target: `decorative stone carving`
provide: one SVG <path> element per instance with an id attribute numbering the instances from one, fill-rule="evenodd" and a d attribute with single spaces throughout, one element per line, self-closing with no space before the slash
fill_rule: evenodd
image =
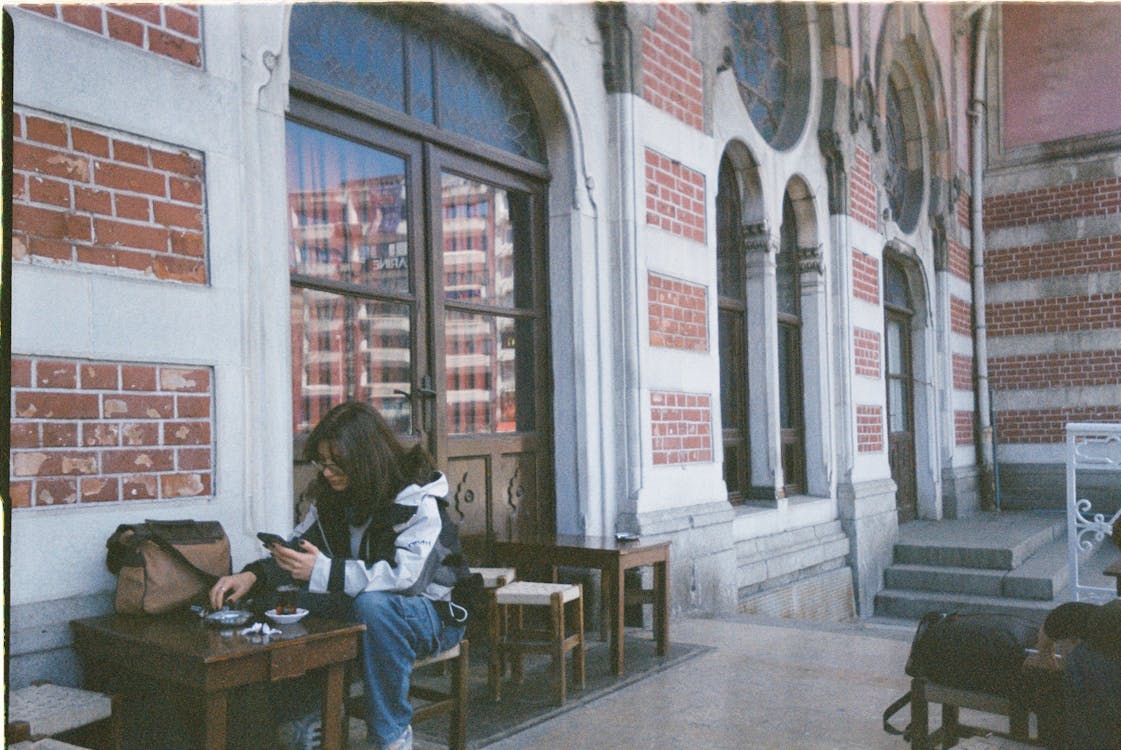
<path id="1" fill-rule="evenodd" d="M 836 215 L 847 215 L 848 192 L 847 183 L 847 174 L 845 168 L 841 136 L 834 129 L 823 129 L 818 131 L 819 148 L 826 161 L 826 169 L 828 181 L 828 201 L 830 213 Z"/>
<path id="2" fill-rule="evenodd" d="M 797 261 L 800 274 L 815 273 L 820 275 L 824 273 L 824 257 L 821 244 L 816 246 L 800 248 L 797 249 Z"/>
<path id="3" fill-rule="evenodd" d="M 595 11 L 597 24 L 603 41 L 603 61 L 602 65 L 605 88 L 610 93 L 634 93 L 634 80 L 631 64 L 633 58 L 632 51 L 632 36 L 627 25 L 627 14 L 626 3 L 597 3 Z"/>
<path id="4" fill-rule="evenodd" d="M 753 253 L 776 254 L 778 247 L 777 240 L 771 236 L 771 231 L 766 221 L 754 223 L 743 223 L 741 231 L 741 240 L 743 247 L 743 252 L 745 256 Z"/>

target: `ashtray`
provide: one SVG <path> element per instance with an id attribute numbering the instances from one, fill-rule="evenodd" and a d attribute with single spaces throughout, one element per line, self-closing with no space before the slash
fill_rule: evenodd
<path id="1" fill-rule="evenodd" d="M 265 614 L 269 619 L 278 624 L 289 624 L 297 622 L 308 614 L 308 610 L 303 608 L 298 608 L 294 614 L 280 614 L 274 609 L 267 610 Z"/>
<path id="2" fill-rule="evenodd" d="M 253 617 L 253 612 L 245 610 L 219 610 L 205 615 L 203 619 L 209 625 L 217 627 L 229 628 L 242 626 L 249 622 Z"/>

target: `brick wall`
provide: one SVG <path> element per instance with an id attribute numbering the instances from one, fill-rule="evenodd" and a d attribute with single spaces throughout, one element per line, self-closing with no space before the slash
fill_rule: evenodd
<path id="1" fill-rule="evenodd" d="M 878 261 L 872 256 L 853 248 L 852 264 L 853 268 L 853 293 L 855 297 L 878 305 L 880 301 L 880 286 Z"/>
<path id="2" fill-rule="evenodd" d="M 970 249 L 959 243 L 949 239 L 948 244 L 948 269 L 951 274 L 966 281 L 971 281 L 972 277 L 971 260 L 971 253 Z M 986 267 L 989 261 L 988 256 L 986 256 Z"/>
<path id="3" fill-rule="evenodd" d="M 197 5 L 147 4 L 38 4 L 20 6 L 26 9 L 106 37 L 197 67 L 202 67 L 201 31 L 200 14 Z"/>
<path id="4" fill-rule="evenodd" d="M 858 147 L 855 152 L 849 183 L 849 203 L 851 216 L 862 223 L 874 229 L 877 227 L 876 215 L 877 203 L 876 191 L 871 176 L 871 162 L 869 154 Z"/>
<path id="5" fill-rule="evenodd" d="M 204 234 L 204 180 L 202 156 L 198 152 L 156 145 L 122 133 L 20 108 L 16 111 L 13 126 L 13 261 L 40 262 L 200 284 L 207 282 Z"/>
<path id="6" fill-rule="evenodd" d="M 974 443 L 974 432 L 973 427 L 974 415 L 974 411 L 963 411 L 959 410 L 954 412 L 955 442 L 956 445 L 969 445 Z"/>
<path id="7" fill-rule="evenodd" d="M 987 306 L 986 324 L 989 334 L 993 336 L 1040 333 L 1054 333 L 1121 328 L 1121 292 L 1074 297 L 1054 297 L 993 304 Z"/>
<path id="8" fill-rule="evenodd" d="M 12 361 L 12 401 L 10 470 L 12 505 L 21 508 L 134 500 L 151 500 L 212 494 L 213 440 L 213 376 L 209 368 L 35 357 L 14 355 Z"/>
<path id="9" fill-rule="evenodd" d="M 878 332 L 854 326 L 853 333 L 855 368 L 855 374 L 876 378 L 880 378 L 881 354 L 881 338 Z"/>
<path id="10" fill-rule="evenodd" d="M 861 453 L 879 452 L 883 450 L 884 444 L 882 407 L 877 405 L 856 405 L 857 449 Z"/>
<path id="11" fill-rule="evenodd" d="M 642 96 L 647 101 L 688 125 L 699 130 L 704 129 L 702 74 L 701 64 L 692 57 L 691 15 L 685 6 L 669 3 L 657 5 L 655 26 L 643 29 L 642 48 Z"/>
<path id="12" fill-rule="evenodd" d="M 707 292 L 705 287 L 649 272 L 648 276 L 649 336 L 650 345 L 655 346 L 694 351 L 708 351 L 707 308 Z"/>
<path id="13" fill-rule="evenodd" d="M 711 430 L 712 419 L 711 410 L 711 397 L 707 394 L 698 394 L 675 392 L 651 392 L 651 421 L 653 461 L 655 465 L 709 462 L 713 461 Z"/>
<path id="14" fill-rule="evenodd" d="M 1075 406 L 1029 410 L 1004 410 L 997 412 L 996 419 L 998 435 L 1001 443 L 1062 443 L 1065 439 L 1065 426 L 1067 422 L 1121 422 L 1121 405 L 1102 405 L 1100 406 Z"/>
<path id="15" fill-rule="evenodd" d="M 958 390 L 973 391 L 973 357 L 966 355 L 954 353 L 952 356 L 952 377 L 954 389 Z"/>
<path id="16" fill-rule="evenodd" d="M 1032 246 L 1020 246 L 1008 248 L 985 250 L 985 275 L 987 284 L 1068 275 L 1089 274 L 1121 270 L 1121 233 L 1108 236 L 1081 238 Z"/>
<path id="17" fill-rule="evenodd" d="M 990 380 L 992 387 L 999 391 L 1019 389 L 1039 389 L 1065 387 L 1078 387 L 1117 384 L 1121 378 L 1121 349 L 1099 351 L 1070 352 L 991 358 L 990 363 L 991 375 Z"/>
<path id="18" fill-rule="evenodd" d="M 990 196 L 984 200 L 984 220 L 986 230 L 1015 226 L 1025 226 L 1034 224 L 1121 213 L 1121 178 L 1111 178 L 1088 182 L 1049 186 L 1021 192 Z"/>
<path id="19" fill-rule="evenodd" d="M 706 192 L 704 175 L 648 148 L 645 153 L 646 197 L 646 223 L 703 244 L 706 236 L 705 207 Z"/>
<path id="20" fill-rule="evenodd" d="M 967 335 L 971 335 L 972 323 L 972 303 L 957 297 L 951 295 L 950 300 L 950 320 L 952 332 Z M 991 319 L 987 319 L 987 324 L 991 326 Z"/>
<path id="21" fill-rule="evenodd" d="M 971 229 L 971 196 L 963 192 L 959 196 L 956 205 L 956 215 L 959 226 L 965 229 Z"/>

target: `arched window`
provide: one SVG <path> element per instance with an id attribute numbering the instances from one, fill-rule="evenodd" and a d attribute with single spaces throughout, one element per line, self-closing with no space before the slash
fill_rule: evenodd
<path id="1" fill-rule="evenodd" d="M 886 161 L 885 190 L 892 215 L 897 224 L 906 232 L 914 228 L 922 195 L 922 168 L 920 151 L 912 146 L 920 139 L 915 113 L 914 104 L 909 98 L 911 89 L 900 90 L 895 77 L 889 78 L 885 101 Z"/>
<path id="2" fill-rule="evenodd" d="M 547 179 L 542 138 L 531 100 L 518 76 L 484 51 L 460 42 L 443 10 L 407 5 L 308 3 L 293 8 L 290 34 L 291 102 L 286 130 L 290 221 L 290 260 L 294 430 L 298 441 L 328 408 L 347 398 L 376 405 L 404 437 L 425 443 L 452 480 L 451 504 L 465 536 L 484 543 L 499 534 L 553 529 L 551 414 L 545 232 Z"/>
<path id="3" fill-rule="evenodd" d="M 788 496 L 801 493 L 805 488 L 805 454 L 801 328 L 801 285 L 799 267 L 796 218 L 793 203 L 788 192 L 784 197 L 779 251 L 776 260 L 776 290 L 778 329 L 778 374 L 781 446 L 781 458 L 784 480 L 784 493 Z"/>
<path id="4" fill-rule="evenodd" d="M 742 237 L 742 200 L 734 166 L 726 155 L 721 162 L 718 178 L 717 209 L 717 283 L 719 327 L 718 335 L 721 399 L 721 416 L 724 462 L 724 478 L 730 502 L 741 502 L 749 497 L 751 474 L 751 461 L 748 423 L 746 291 L 744 252 Z"/>

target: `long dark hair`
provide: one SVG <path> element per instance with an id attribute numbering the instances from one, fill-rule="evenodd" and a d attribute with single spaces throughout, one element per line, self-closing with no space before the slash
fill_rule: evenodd
<path id="1" fill-rule="evenodd" d="M 312 431 L 302 452 L 305 461 L 321 461 L 321 447 L 326 447 L 327 453 L 347 477 L 347 488 L 341 492 L 334 492 L 320 472 L 307 488 L 307 494 L 325 510 L 352 509 L 368 516 L 389 506 L 400 491 L 412 484 L 425 484 L 431 481 L 434 470 L 434 460 L 421 444 L 405 449 L 378 410 L 365 403 L 352 401 L 339 404 L 326 413 Z"/>

